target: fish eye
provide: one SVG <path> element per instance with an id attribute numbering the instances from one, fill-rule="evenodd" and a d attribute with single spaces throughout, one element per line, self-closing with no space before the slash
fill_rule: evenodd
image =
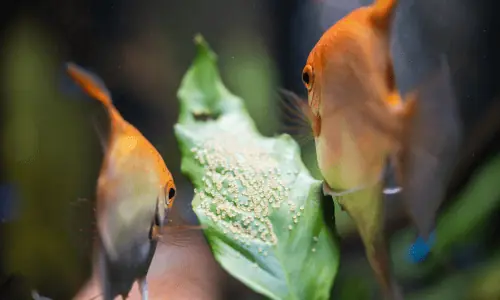
<path id="1" fill-rule="evenodd" d="M 310 80 L 309 75 L 307 72 L 304 72 L 302 76 L 302 79 L 305 84 L 308 85 Z"/>
<path id="2" fill-rule="evenodd" d="M 168 194 L 168 199 L 170 200 L 174 197 L 175 197 L 176 192 L 174 188 L 170 188 Z"/>
<path id="3" fill-rule="evenodd" d="M 312 67 L 310 65 L 306 65 L 302 73 L 302 80 L 304 84 L 308 90 L 311 89 L 312 85 L 313 77 Z"/>

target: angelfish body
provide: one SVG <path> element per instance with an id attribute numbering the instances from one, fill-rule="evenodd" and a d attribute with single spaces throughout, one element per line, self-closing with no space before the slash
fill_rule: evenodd
<path id="1" fill-rule="evenodd" d="M 350 13 L 327 30 L 311 51 L 303 71 L 302 78 L 308 92 L 308 105 L 303 107 L 310 120 L 315 140 L 318 166 L 324 179 L 324 192 L 334 196 L 342 207 L 354 220 L 364 244 L 368 260 L 377 277 L 386 298 L 401 300 L 402 296 L 391 272 L 390 260 L 383 232 L 384 209 L 382 192 L 383 186 L 381 179 L 388 156 L 398 160 L 399 154 L 403 149 L 404 121 L 411 116 L 415 101 L 411 100 L 403 104 L 395 86 L 392 62 L 390 55 L 389 31 L 396 0 L 378 0 L 373 5 L 359 8 Z"/>
<path id="2" fill-rule="evenodd" d="M 105 154 L 98 180 L 96 214 L 99 242 L 97 253 L 104 299 L 112 299 L 120 295 L 125 299 L 135 281 L 138 281 L 143 299 L 147 299 L 147 287 L 146 276 L 157 245 L 155 233 L 162 228 L 167 212 L 174 202 L 176 189 L 173 179 L 162 157 L 151 143 L 133 126 L 123 119 L 112 103 L 110 95 L 102 81 L 97 76 L 70 62 L 66 67 L 69 74 L 88 94 L 102 103 L 108 112 L 110 123 L 110 133 L 107 141 L 101 138 Z"/>
<path id="3" fill-rule="evenodd" d="M 401 134 L 405 109 L 395 86 L 392 64 L 389 54 L 389 37 L 387 31 L 395 1 L 379 1 L 372 6 L 360 8 L 350 13 L 327 30 L 310 53 L 303 74 L 303 79 L 308 90 L 309 115 L 312 122 L 318 157 L 318 164 L 326 181 L 331 188 L 345 190 L 362 185 L 369 185 L 378 182 L 385 164 L 384 159 L 396 149 L 397 139 Z"/>

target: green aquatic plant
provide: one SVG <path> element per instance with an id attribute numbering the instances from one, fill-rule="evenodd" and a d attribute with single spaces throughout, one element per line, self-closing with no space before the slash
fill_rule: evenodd
<path id="1" fill-rule="evenodd" d="M 254 290 L 272 299 L 329 299 L 331 288 L 339 265 L 339 254 L 338 245 L 324 220 L 321 205 L 321 182 L 313 178 L 301 160 L 298 144 L 287 134 L 272 138 L 264 137 L 258 133 L 255 124 L 244 107 L 242 99 L 230 93 L 222 83 L 216 64 L 216 57 L 202 37 L 198 35 L 195 39 L 197 54 L 195 60 L 182 81 L 178 94 L 181 103 L 179 120 L 175 127 L 175 132 L 182 154 L 181 168 L 195 186 L 195 197 L 192 204 L 200 223 L 206 226 L 205 234 L 217 261 L 233 276 Z"/>

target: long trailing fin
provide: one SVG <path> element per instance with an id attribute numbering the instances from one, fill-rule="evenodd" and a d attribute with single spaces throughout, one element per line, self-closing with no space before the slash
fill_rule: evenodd
<path id="1" fill-rule="evenodd" d="M 153 234 L 155 239 L 160 243 L 172 246 L 181 247 L 187 247 L 191 243 L 192 237 L 186 234 L 187 233 L 200 230 L 207 229 L 206 225 L 183 225 L 171 226 L 165 225 L 163 229 L 164 235 Z M 182 234 L 183 231 L 185 234 Z M 157 229 L 154 231 L 158 231 Z"/>

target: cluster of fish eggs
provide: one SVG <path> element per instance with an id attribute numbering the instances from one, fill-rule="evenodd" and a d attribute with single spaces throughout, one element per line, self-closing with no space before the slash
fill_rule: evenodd
<path id="1" fill-rule="evenodd" d="M 262 146 L 252 141 L 253 137 L 224 134 L 204 141 L 198 146 L 191 149 L 197 162 L 204 167 L 204 175 L 202 179 L 203 186 L 194 192 L 201 198 L 200 207 L 205 215 L 222 226 L 225 234 L 232 234 L 236 240 L 247 244 L 256 239 L 268 245 L 274 245 L 278 242 L 269 217 L 273 210 L 279 209 L 283 204 L 287 203 L 291 218 L 287 229 L 292 230 L 294 224 L 298 223 L 304 206 L 297 207 L 293 202 L 289 201 L 289 182 L 297 177 L 298 171 L 287 171 L 285 175 L 280 172 L 277 160 Z M 260 252 L 265 252 L 260 248 Z"/>

